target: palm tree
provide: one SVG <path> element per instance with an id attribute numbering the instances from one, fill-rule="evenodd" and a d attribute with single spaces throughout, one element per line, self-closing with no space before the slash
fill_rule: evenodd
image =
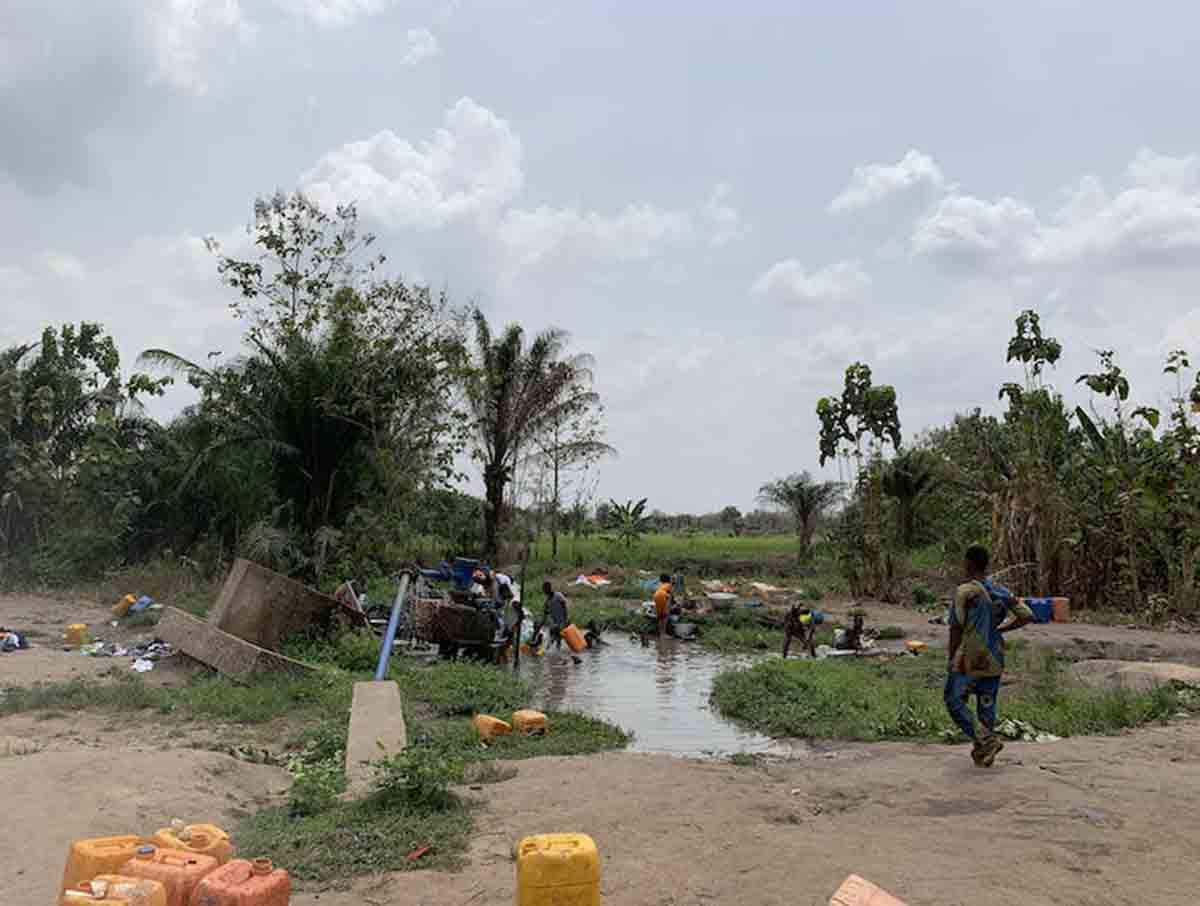
<path id="1" fill-rule="evenodd" d="M 813 536 L 819 519 L 836 501 L 841 493 L 841 485 L 836 482 L 821 482 L 814 480 L 810 473 L 804 472 L 764 484 L 759 491 L 759 499 L 763 503 L 780 507 L 790 512 L 795 520 L 800 543 L 800 560 L 806 560 L 810 555 Z"/>
<path id="2" fill-rule="evenodd" d="M 915 544 L 917 508 L 921 499 L 936 487 L 937 471 L 935 458 L 925 450 L 907 449 L 901 451 L 882 469 L 882 487 L 885 494 L 897 501 L 901 543 L 907 549 Z"/>
<path id="3" fill-rule="evenodd" d="M 477 309 L 473 314 L 475 330 L 475 361 L 465 376 L 465 389 L 474 424 L 476 459 L 481 463 L 485 487 L 483 556 L 495 557 L 498 551 L 499 529 L 504 517 L 505 494 L 519 460 L 549 421 L 562 413 L 565 402 L 578 388 L 578 375 L 588 367 L 587 357 L 563 358 L 568 338 L 564 331 L 551 328 L 537 335 L 527 346 L 523 327 L 510 323 L 499 337 L 494 335 L 484 315 Z"/>

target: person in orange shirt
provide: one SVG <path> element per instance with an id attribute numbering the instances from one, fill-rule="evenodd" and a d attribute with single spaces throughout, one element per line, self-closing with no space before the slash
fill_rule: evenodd
<path id="1" fill-rule="evenodd" d="M 653 596 L 659 637 L 662 638 L 666 633 L 673 593 L 673 589 L 670 576 L 666 574 L 660 574 L 660 584 Z"/>

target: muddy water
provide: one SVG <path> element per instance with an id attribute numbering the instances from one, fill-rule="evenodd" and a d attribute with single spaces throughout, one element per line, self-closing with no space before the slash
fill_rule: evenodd
<path id="1" fill-rule="evenodd" d="M 566 649 L 536 658 L 523 657 L 521 669 L 537 691 L 535 701 L 544 710 L 572 710 L 605 719 L 635 734 L 629 750 L 647 753 L 710 757 L 742 753 L 753 753 L 792 756 L 807 751 L 807 746 L 777 742 L 767 737 L 743 730 L 720 717 L 709 705 L 712 681 L 717 672 L 752 663 L 754 659 L 717 655 L 694 644 L 666 640 L 643 647 L 638 643 L 615 633 L 606 638 L 610 645 L 580 654 L 581 664 L 574 664 Z"/>

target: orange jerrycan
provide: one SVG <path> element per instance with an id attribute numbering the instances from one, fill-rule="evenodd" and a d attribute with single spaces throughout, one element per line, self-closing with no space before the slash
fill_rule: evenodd
<path id="1" fill-rule="evenodd" d="M 275 869 L 270 859 L 256 859 L 252 861 L 236 859 L 217 869 L 200 881 L 192 895 L 191 906 L 288 906 L 290 898 L 290 878 L 287 870 Z"/>
<path id="2" fill-rule="evenodd" d="M 580 631 L 573 623 L 562 630 L 562 638 L 573 653 L 579 653 L 587 649 L 586 641 Z"/>
<path id="3" fill-rule="evenodd" d="M 480 714 L 474 718 L 473 723 L 481 739 L 486 742 L 498 736 L 511 734 L 512 730 L 511 725 L 493 716 Z"/>
<path id="4" fill-rule="evenodd" d="M 512 726 L 515 731 L 526 735 L 543 734 L 548 730 L 548 720 L 544 713 L 533 710 L 526 709 L 514 712 L 512 716 Z"/>
<path id="5" fill-rule="evenodd" d="M 550 834 L 527 837 L 519 844 L 517 854 L 517 906 L 601 906 L 600 860 L 595 843 L 589 836 L 581 834 Z"/>
<path id="6" fill-rule="evenodd" d="M 137 852 L 144 839 L 136 835 L 84 839 L 74 842 L 70 848 L 60 889 L 64 891 L 103 874 L 116 874 Z"/>
<path id="7" fill-rule="evenodd" d="M 120 875 L 102 874 L 64 892 L 60 900 L 61 906 L 140 906 L 167 906 L 167 896 L 162 884 L 156 881 Z"/>
<path id="8" fill-rule="evenodd" d="M 153 844 L 161 848 L 202 854 L 215 858 L 219 864 L 224 865 L 233 857 L 234 849 L 227 833 L 220 827 L 209 824 L 198 824 L 186 825 L 178 821 L 173 821 L 171 827 L 158 830 L 154 835 Z"/>
<path id="9" fill-rule="evenodd" d="M 166 906 L 189 906 L 192 893 L 201 880 L 218 867 L 217 860 L 213 857 L 191 852 L 157 848 L 151 844 L 139 848 L 135 856 L 124 865 L 121 874 L 157 881 L 165 888 L 167 896 Z"/>

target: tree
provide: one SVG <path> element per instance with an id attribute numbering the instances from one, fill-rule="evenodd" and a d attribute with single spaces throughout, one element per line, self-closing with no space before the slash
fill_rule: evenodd
<path id="1" fill-rule="evenodd" d="M 609 519 L 608 526 L 615 531 L 619 540 L 629 547 L 636 543 L 643 535 L 650 531 L 652 524 L 651 518 L 646 514 L 647 497 L 635 502 L 631 499 L 622 505 L 613 500 L 609 500 Z"/>
<path id="2" fill-rule="evenodd" d="M 735 536 L 739 536 L 744 526 L 743 516 L 738 507 L 730 505 L 723 508 L 719 514 L 720 525 L 726 530 L 732 532 Z"/>
<path id="3" fill-rule="evenodd" d="M 163 349 L 146 350 L 143 362 L 184 373 L 202 393 L 199 411 L 217 431 L 195 460 L 195 472 L 231 449 L 253 447 L 267 454 L 272 482 L 281 505 L 276 519 L 297 523 L 311 544 L 320 528 L 341 525 L 355 506 L 368 502 L 394 512 L 416 488 L 449 479 L 463 437 L 453 400 L 464 353 L 460 314 L 427 290 L 379 275 L 384 257 L 363 258 L 374 237 L 359 234 L 354 206 L 340 206 L 330 215 L 299 194 L 257 200 L 251 232 L 260 255 L 249 260 L 220 256 L 217 272 L 239 295 L 230 308 L 246 324 L 247 353 L 226 364 L 205 367 Z"/>
<path id="4" fill-rule="evenodd" d="M 759 491 L 759 499 L 762 503 L 781 508 L 791 513 L 799 540 L 799 555 L 802 562 L 811 556 L 812 541 L 819 520 L 837 500 L 841 493 L 841 484 L 834 482 L 818 482 L 807 471 L 764 484 Z"/>
<path id="5" fill-rule="evenodd" d="M 473 455 L 482 467 L 485 489 L 483 555 L 495 558 L 499 545 L 499 531 L 505 515 L 505 493 L 523 456 L 530 454 L 533 439 L 543 434 L 549 421 L 562 412 L 566 400 L 578 390 L 578 369 L 586 367 L 586 358 L 563 359 L 568 338 L 562 330 L 550 329 L 539 334 L 527 345 L 523 327 L 512 323 L 496 338 L 484 315 L 477 309 L 473 314 L 475 333 L 474 361 L 465 374 L 466 397 L 473 417 L 475 441 Z"/>
<path id="6" fill-rule="evenodd" d="M 553 558 L 557 560 L 563 495 L 570 480 L 568 473 L 578 470 L 585 471 L 603 457 L 615 455 L 617 451 L 604 441 L 603 411 L 598 396 L 591 388 L 591 357 L 577 354 L 569 360 L 554 362 L 551 367 L 555 383 L 560 386 L 559 396 L 549 408 L 533 438 L 534 452 L 531 457 L 535 466 L 545 471 L 549 479 L 547 501 L 550 520 Z"/>
<path id="7" fill-rule="evenodd" d="M 135 374 L 123 382 L 117 345 L 98 323 L 84 323 L 44 329 L 40 342 L 20 345 L 0 352 L 0 556 L 24 545 L 41 546 L 53 540 L 65 551 L 64 566 L 70 569 L 80 549 L 69 551 L 74 539 L 99 538 L 105 555 L 113 555 L 134 515 L 131 508 L 141 501 L 123 500 L 121 506 L 94 506 L 76 493 L 81 470 L 101 452 L 95 436 L 105 426 L 117 433 L 128 412 L 137 410 L 139 396 L 160 394 L 166 382 Z"/>
<path id="8" fill-rule="evenodd" d="M 883 467 L 882 486 L 884 494 L 894 499 L 897 504 L 900 541 L 905 548 L 911 548 L 915 543 L 916 535 L 918 504 L 924 497 L 935 489 L 937 478 L 937 462 L 927 451 L 918 449 L 904 449 Z"/>
<path id="9" fill-rule="evenodd" d="M 886 596 L 880 533 L 880 516 L 882 489 L 880 464 L 885 444 L 890 442 L 894 449 L 900 449 L 901 436 L 895 389 L 889 385 L 873 385 L 871 368 L 863 363 L 853 363 L 845 372 L 843 392 L 840 398 L 826 397 L 818 400 L 817 413 L 821 426 L 819 438 L 820 462 L 822 466 L 830 459 L 840 456 L 853 456 L 856 465 L 858 489 L 863 497 L 863 550 L 869 589 L 874 594 Z M 864 438 L 868 443 L 867 451 L 862 450 Z"/>

